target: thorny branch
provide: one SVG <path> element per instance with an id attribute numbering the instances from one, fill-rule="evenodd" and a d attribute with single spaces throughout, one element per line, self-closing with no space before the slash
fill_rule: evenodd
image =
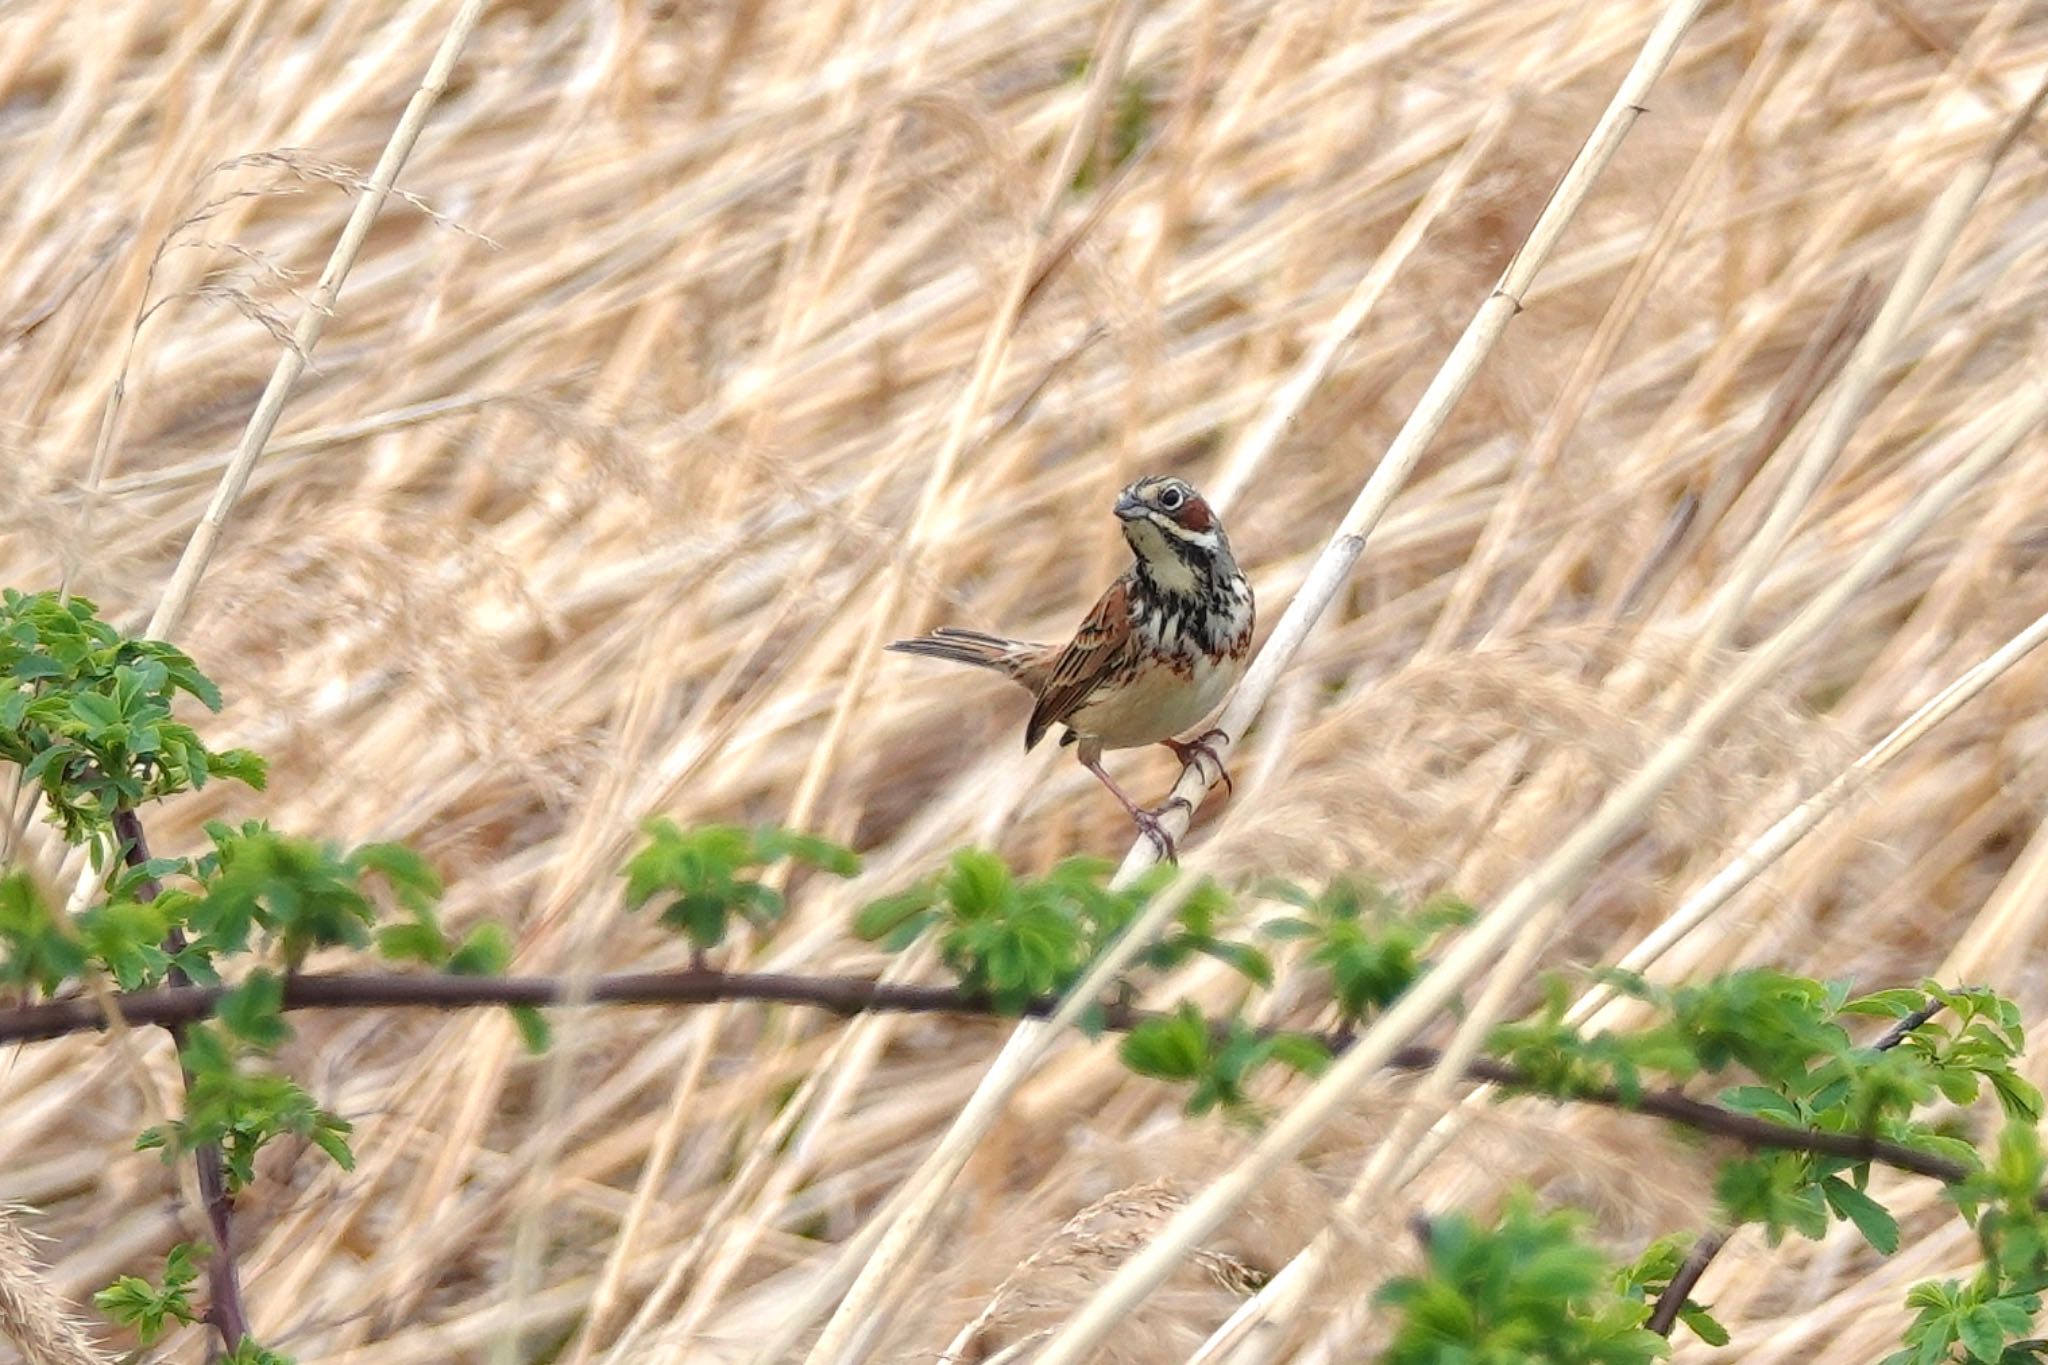
<path id="1" fill-rule="evenodd" d="M 872 1012 L 927 1013 L 996 1017 L 999 1013 L 989 1001 L 953 987 L 888 984 L 860 978 L 726 972 L 708 968 L 598 976 L 579 992 L 565 976 L 535 975 L 487 977 L 424 973 L 296 974 L 282 983 L 283 1010 L 544 1006 L 576 1001 L 593 1005 L 687 1005 L 745 1001 L 813 1007 L 844 1015 Z M 1970 1171 L 1959 1162 L 1876 1136 L 1805 1129 L 1745 1114 L 1669 1089 L 1646 1091 L 1632 1098 L 1611 1087 L 1590 1087 L 1556 1099 L 1638 1112 L 1756 1149 L 1792 1150 L 1872 1162 L 1952 1184 L 1966 1178 Z M 96 1001 L 75 997 L 0 1010 L 0 1044 L 45 1040 L 100 1028 L 105 1018 Z M 174 1027 L 208 1017 L 228 987 L 180 985 L 117 995 L 122 1015 L 132 1023 Z M 1467 1066 L 1467 1078 L 1532 1093 L 1528 1078 L 1509 1064 L 1482 1058 Z M 1114 1001 L 1102 1004 L 1102 1023 L 1110 1030 L 1127 1031 L 1163 1015 Z M 1413 1045 L 1398 1050 L 1389 1064 L 1399 1071 L 1432 1069 L 1442 1055 L 1433 1047 Z M 1043 1018 L 1058 1008 L 1058 997 L 1042 997 L 1026 1004 L 1023 1014 Z M 1350 1045 L 1347 1034 L 1310 1034 L 1336 1054 Z M 1892 1043 L 1909 1031 L 1908 1020 L 1886 1037 Z"/>
<path id="2" fill-rule="evenodd" d="M 194 1149 L 198 1188 L 211 1233 L 212 1249 L 208 1264 L 209 1303 L 207 1317 L 231 1352 L 249 1332 L 234 1251 L 231 1197 L 227 1189 L 223 1156 L 217 1144 L 204 1143 Z M 112 823 L 125 862 L 131 867 L 141 866 L 149 857 L 141 822 L 133 810 L 124 807 L 113 812 Z M 183 1049 L 185 1025 L 206 1017 L 207 1011 L 187 1016 L 145 1020 L 126 1015 L 133 1023 L 160 1023 L 171 1035 L 175 1045 Z M 196 989 L 182 970 L 173 964 L 169 973 L 172 991 Z M 154 879 L 145 879 L 134 892 L 138 901 L 154 900 L 160 888 Z M 185 946 L 182 933 L 174 928 L 164 946 L 167 953 L 174 955 Z M 82 1001 L 93 1012 L 95 1024 L 106 1018 L 98 1001 Z M 189 1088 L 191 1075 L 184 1072 L 184 1081 Z"/>

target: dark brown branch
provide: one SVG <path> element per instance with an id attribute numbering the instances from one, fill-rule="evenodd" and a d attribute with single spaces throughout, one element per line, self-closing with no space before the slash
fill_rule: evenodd
<path id="1" fill-rule="evenodd" d="M 844 1015 L 871 1012 L 936 1013 L 984 1017 L 998 1014 L 988 1001 L 950 987 L 894 985 L 863 979 L 691 969 L 597 976 L 578 994 L 566 976 L 470 976 L 382 973 L 297 975 L 283 982 L 284 1010 L 345 1008 L 455 1008 L 559 1004 L 575 998 L 607 1005 L 682 1005 L 748 1001 L 813 1007 Z M 1873 1136 L 1808 1130 L 1747 1115 L 1669 1089 L 1645 1092 L 1631 1100 L 1612 1088 L 1597 1088 L 1560 1098 L 1638 1112 L 1757 1149 L 1793 1150 L 1876 1163 L 1953 1184 L 1969 1173 L 1959 1162 Z M 78 997 L 0 1011 L 0 1044 L 48 1039 L 98 1028 L 103 1018 L 93 1001 Z M 172 1026 L 209 1016 L 226 988 L 186 986 L 133 992 L 116 997 L 129 1021 Z M 1528 1091 L 1529 1079 L 1508 1064 L 1480 1058 L 1467 1067 L 1467 1078 Z M 1161 1015 L 1112 1002 L 1104 1006 L 1104 1025 L 1124 1032 Z M 1435 1067 L 1441 1055 L 1435 1048 L 1411 1046 L 1397 1052 L 1390 1064 L 1401 1071 Z M 1022 1013 L 1044 1018 L 1059 1004 L 1049 996 L 1030 1002 Z M 1348 1036 L 1314 1035 L 1334 1052 L 1349 1046 Z"/>
<path id="2" fill-rule="evenodd" d="M 1648 1330 L 1669 1338 L 1681 1312 L 1702 1275 L 1725 1244 L 1729 1234 L 1723 1229 L 1710 1229 L 1698 1237 L 1681 1267 L 1659 1297 L 1647 1325 Z"/>
<path id="3" fill-rule="evenodd" d="M 1897 1020 L 1892 1027 L 1870 1045 L 1877 1051 L 1888 1051 L 1897 1047 L 1913 1032 L 1933 1019 L 1944 1007 L 1940 1001 L 1930 998 L 1923 1006 Z"/>
<path id="4" fill-rule="evenodd" d="M 197 1186 L 211 1233 L 212 1249 L 208 1265 L 209 1306 L 206 1314 L 230 1352 L 249 1334 L 234 1248 L 231 1195 L 227 1188 L 224 1157 L 217 1143 L 204 1143 L 194 1147 Z M 112 815 L 112 825 L 127 866 L 136 867 L 148 860 L 147 844 L 139 818 L 132 809 L 119 808 Z M 198 1018 L 163 1021 L 141 1021 L 127 1015 L 131 1022 L 161 1022 L 182 1052 L 185 1026 Z M 154 879 L 146 879 L 135 889 L 136 900 L 153 901 L 161 888 Z M 192 989 L 190 979 L 174 964 L 168 972 L 172 989 Z M 164 946 L 167 953 L 174 954 L 184 947 L 183 932 L 174 928 Z M 193 1077 L 180 1069 L 188 1091 Z M 91 1006 L 97 1016 L 100 1006 L 94 1001 Z"/>
<path id="5" fill-rule="evenodd" d="M 986 1015 L 996 1013 L 990 1004 L 950 987 L 890 985 L 857 978 L 724 972 L 706 967 L 666 972 L 613 974 L 594 978 L 580 998 L 596 1005 L 690 1005 L 743 1000 L 813 1007 L 844 1015 L 878 1011 Z M 566 1003 L 573 995 L 568 978 L 548 976 L 472 976 L 408 973 L 293 975 L 282 984 L 284 1010 L 355 1008 L 465 1008 L 520 1005 L 543 1006 Z M 77 997 L 0 1011 L 0 1044 L 43 1040 L 96 1029 L 103 1020 L 93 1000 Z M 184 986 L 125 993 L 115 997 L 129 1022 L 169 1025 L 208 1018 L 229 987 Z M 1111 1009 L 1112 1027 L 1127 1028 L 1144 1017 L 1139 1011 Z M 1025 1013 L 1042 1017 L 1058 1004 L 1051 999 L 1032 1002 Z"/>

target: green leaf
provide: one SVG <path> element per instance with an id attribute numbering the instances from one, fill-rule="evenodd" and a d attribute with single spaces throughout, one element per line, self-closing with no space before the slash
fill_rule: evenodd
<path id="1" fill-rule="evenodd" d="M 2043 1097 L 2041 1091 L 2030 1082 L 2017 1074 L 2005 1069 L 1986 1072 L 1986 1078 L 1993 1088 L 2005 1115 L 2035 1123 L 2041 1119 L 2043 1111 Z"/>
<path id="2" fill-rule="evenodd" d="M 252 1337 L 244 1336 L 231 1351 L 219 1358 L 219 1365 L 294 1365 L 292 1358 L 262 1346 Z"/>
<path id="3" fill-rule="evenodd" d="M 205 771 L 211 776 L 232 779 L 259 791 L 264 790 L 267 784 L 267 760 L 252 750 L 238 748 L 205 755 Z"/>
<path id="4" fill-rule="evenodd" d="M 1270 989 L 1274 979 L 1271 963 L 1265 954 L 1248 944 L 1224 940 L 1209 939 L 1200 944 L 1200 951 L 1225 963 L 1256 984 Z"/>
<path id="5" fill-rule="evenodd" d="M 315 1116 L 307 1136 L 344 1171 L 353 1171 L 355 1167 L 353 1151 L 347 1140 L 353 1126 L 337 1116 L 322 1111 Z"/>
<path id="6" fill-rule="evenodd" d="M 441 967 L 448 959 L 452 949 L 437 923 L 424 919 L 417 919 L 412 922 L 383 926 L 376 931 L 376 943 L 380 955 L 394 962 L 417 962 L 430 967 Z"/>
<path id="7" fill-rule="evenodd" d="M 260 1049 L 273 1050 L 290 1036 L 290 1029 L 281 1016 L 283 984 L 280 978 L 268 970 L 260 969 L 249 975 L 242 985 L 222 996 L 216 1008 L 216 1015 L 231 1032 Z"/>
<path id="8" fill-rule="evenodd" d="M 633 909 L 659 899 L 661 923 L 687 937 L 700 952 L 717 946 L 725 940 L 735 913 L 762 927 L 779 917 L 783 907 L 781 893 L 754 874 L 777 862 L 794 861 L 846 876 L 859 868 L 853 854 L 827 841 L 773 827 L 752 832 L 731 826 L 704 826 L 685 832 L 669 820 L 656 818 L 645 823 L 646 843 L 625 864 L 627 906 Z"/>
<path id="9" fill-rule="evenodd" d="M 121 710 L 112 698 L 92 692 L 76 692 L 69 698 L 69 705 L 73 717 L 86 727 L 89 737 L 121 726 L 124 718 Z"/>
<path id="10" fill-rule="evenodd" d="M 177 1243 L 166 1255 L 161 1288 L 137 1276 L 123 1276 L 94 1295 L 95 1305 L 113 1321 L 134 1331 L 143 1347 L 153 1346 L 172 1322 L 191 1324 L 200 1319 L 191 1301 L 191 1291 L 198 1278 L 197 1262 L 211 1253 L 203 1244 Z"/>
<path id="11" fill-rule="evenodd" d="M 96 607 L 84 599 L 12 592 L 0 601 L 0 758 L 21 765 L 23 781 L 35 785 L 67 842 L 86 847 L 95 870 L 107 867 L 106 847 L 112 815 L 202 784 L 214 770 L 235 774 L 256 764 L 252 755 L 211 755 L 192 728 L 173 718 L 173 703 L 185 692 L 218 709 L 219 693 L 183 653 L 163 642 L 126 638 L 96 616 Z"/>
<path id="12" fill-rule="evenodd" d="M 1333 1059 L 1328 1047 L 1318 1039 L 1301 1034 L 1277 1034 L 1270 1039 L 1269 1046 L 1272 1059 L 1304 1075 L 1319 1077 Z"/>
<path id="13" fill-rule="evenodd" d="M 84 967 L 88 950 L 51 911 L 27 872 L 0 872 L 0 985 L 52 993 Z"/>
<path id="14" fill-rule="evenodd" d="M 1793 1104 L 1776 1091 L 1766 1087 L 1749 1085 L 1735 1087 L 1722 1091 L 1718 1098 L 1721 1104 L 1738 1111 L 1790 1124 L 1802 1123 L 1802 1116 Z"/>
<path id="15" fill-rule="evenodd" d="M 362 845 L 352 851 L 347 861 L 358 874 L 366 871 L 375 872 L 391 887 L 400 904 L 417 912 L 438 902 L 443 890 L 441 879 L 431 866 L 416 852 L 403 844 L 387 842 Z"/>
<path id="16" fill-rule="evenodd" d="M 551 1029 L 543 1012 L 535 1006 L 509 1006 L 509 1013 L 520 1034 L 523 1046 L 529 1054 L 540 1055 L 547 1052 L 552 1042 Z"/>
<path id="17" fill-rule="evenodd" d="M 1322 931 L 1319 926 L 1307 920 L 1289 917 L 1266 921 L 1259 929 L 1260 933 L 1279 941 L 1299 940 L 1317 937 Z"/>
<path id="18" fill-rule="evenodd" d="M 1870 1015 L 1898 1019 L 1910 1015 L 1927 1004 L 1927 996 L 1921 991 L 1909 988 L 1891 988 L 1848 1000 L 1841 1006 L 1840 1013 L 1856 1015 Z"/>
<path id="19" fill-rule="evenodd" d="M 448 957 L 446 970 L 456 975 L 493 976 L 504 974 L 514 954 L 509 935 L 502 924 L 494 921 L 487 921 L 474 927 Z"/>
<path id="20" fill-rule="evenodd" d="M 984 850 L 964 849 L 954 855 L 949 873 L 944 882 L 944 892 L 958 917 L 965 919 L 994 915 L 1004 908 L 1013 888 L 1008 870 L 997 856 Z"/>
<path id="21" fill-rule="evenodd" d="M 124 894 L 80 913 L 76 922 L 85 950 L 113 976 L 123 990 L 136 990 L 162 982 L 170 961 L 161 946 L 172 926 L 174 911 L 186 899 L 172 893 L 147 902 L 130 899 Z"/>
<path id="22" fill-rule="evenodd" d="M 771 826 L 756 832 L 756 860 L 767 863 L 789 860 L 813 867 L 839 877 L 852 877 L 859 873 L 861 865 L 858 855 L 843 846 L 817 836 Z"/>
<path id="23" fill-rule="evenodd" d="M 1726 1216 L 1731 1223 L 1755 1222 L 1763 1224 L 1769 1241 L 1775 1246 L 1789 1230 L 1816 1239 L 1824 1234 L 1828 1220 L 1826 1207 L 1802 1156 L 1790 1153 L 1773 1153 L 1724 1161 L 1715 1186 Z"/>
<path id="24" fill-rule="evenodd" d="M 1987 1306 L 1979 1305 L 1966 1312 L 1956 1324 L 1957 1333 L 1962 1344 L 1973 1360 L 1996 1363 L 2004 1353 L 2006 1336 L 1996 1314 Z"/>
<path id="25" fill-rule="evenodd" d="M 1730 1336 L 1724 1325 L 1712 1316 L 1711 1312 L 1689 1301 L 1679 1311 L 1679 1319 L 1704 1344 L 1711 1347 L 1722 1347 L 1729 1344 Z"/>
<path id="26" fill-rule="evenodd" d="M 915 920 L 922 924 L 931 922 L 928 914 L 936 892 L 931 886 L 921 886 L 904 892 L 873 901 L 862 907 L 855 917 L 854 932 L 859 938 L 870 942 L 890 937 L 906 923 Z"/>
<path id="27" fill-rule="evenodd" d="M 1831 1209 L 1838 1215 L 1852 1222 L 1873 1248 L 1886 1255 L 1894 1253 L 1899 1247 L 1899 1228 L 1892 1214 L 1868 1195 L 1840 1178 L 1831 1176 L 1821 1181 L 1821 1191 Z"/>
<path id="28" fill-rule="evenodd" d="M 1571 1362 L 1575 1365 L 1646 1365 L 1667 1355 L 1669 1344 L 1643 1326 L 1650 1309 L 1639 1299 L 1616 1291 L 1614 1269 L 1583 1238 L 1580 1218 L 1564 1213 L 1540 1213 L 1527 1193 L 1518 1191 L 1506 1204 L 1497 1223 L 1486 1226 L 1455 1212 L 1432 1223 L 1425 1271 L 1391 1280 L 1375 1297 L 1390 1310 L 1390 1343 L 1380 1359 L 1388 1365 L 1499 1365 L 1539 1361 Z"/>
<path id="29" fill-rule="evenodd" d="M 178 689 L 195 697 L 211 712 L 220 712 L 224 700 L 217 688 L 208 677 L 197 669 L 185 655 L 165 646 L 163 651 L 166 677 Z"/>
<path id="30" fill-rule="evenodd" d="M 1202 1075 L 1208 1064 L 1211 1046 L 1207 1023 L 1192 1005 L 1184 1005 L 1171 1016 L 1146 1021 L 1125 1035 L 1119 1046 L 1119 1054 L 1126 1065 L 1139 1074 L 1168 1081 L 1190 1081 Z"/>
<path id="31" fill-rule="evenodd" d="M 146 1131 L 138 1141 L 139 1149 L 160 1148 L 168 1160 L 208 1143 L 219 1148 L 230 1193 L 243 1188 L 253 1179 L 256 1157 L 263 1147 L 281 1137 L 291 1136 L 307 1140 L 346 1166 L 352 1161 L 345 1139 L 350 1127 L 345 1120 L 319 1107 L 291 1077 L 271 1071 L 244 1068 L 245 1056 L 235 1036 L 214 1024 L 201 1024 L 186 1030 L 180 1056 L 187 1078 L 184 1116 Z"/>

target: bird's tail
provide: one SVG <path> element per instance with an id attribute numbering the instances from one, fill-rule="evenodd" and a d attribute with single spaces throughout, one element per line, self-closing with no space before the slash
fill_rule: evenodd
<path id="1" fill-rule="evenodd" d="M 1042 666 L 1044 647 L 1033 643 L 1002 638 L 981 632 L 950 627 L 939 627 L 926 636 L 892 642 L 887 649 L 991 669 L 1029 686 L 1034 669 Z"/>

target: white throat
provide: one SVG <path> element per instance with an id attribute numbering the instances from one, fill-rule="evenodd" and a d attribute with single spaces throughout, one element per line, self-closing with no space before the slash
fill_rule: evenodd
<path id="1" fill-rule="evenodd" d="M 1129 537 L 1135 551 L 1144 562 L 1146 571 L 1156 586 L 1164 592 L 1187 595 L 1195 594 L 1201 586 L 1201 579 L 1195 568 L 1168 543 L 1168 534 L 1149 519 L 1130 523 Z"/>

